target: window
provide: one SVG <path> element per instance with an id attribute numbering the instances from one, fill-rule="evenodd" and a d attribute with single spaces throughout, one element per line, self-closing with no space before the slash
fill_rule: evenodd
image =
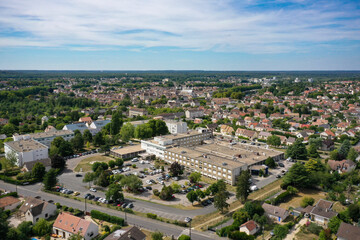
<path id="1" fill-rule="evenodd" d="M 48 216 L 47 212 L 45 215 L 45 218 L 49 217 Z"/>

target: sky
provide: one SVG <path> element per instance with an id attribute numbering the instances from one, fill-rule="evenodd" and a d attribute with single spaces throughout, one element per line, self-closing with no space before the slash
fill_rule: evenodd
<path id="1" fill-rule="evenodd" d="M 239 0 L 50 0 L 2 0 L 0 4 L 0 69 L 5 70 L 241 70 L 360 70 L 360 0 L 354 0 Z"/>

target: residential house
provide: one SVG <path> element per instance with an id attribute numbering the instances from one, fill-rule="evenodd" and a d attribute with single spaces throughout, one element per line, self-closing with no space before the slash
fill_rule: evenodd
<path id="1" fill-rule="evenodd" d="M 148 114 L 147 110 L 146 109 L 131 107 L 129 109 L 129 117 L 144 116 Z"/>
<path id="2" fill-rule="evenodd" d="M 8 119 L 0 118 L 0 125 L 5 125 L 9 123 L 9 120 Z"/>
<path id="3" fill-rule="evenodd" d="M 347 130 L 345 129 L 351 125 L 347 122 L 341 122 L 336 125 L 337 126 L 337 130 L 343 131 Z"/>
<path id="4" fill-rule="evenodd" d="M 277 222 L 281 222 L 285 220 L 289 215 L 289 212 L 286 210 L 277 206 L 274 206 L 270 204 L 264 203 L 263 202 L 262 208 L 264 209 L 265 213 L 268 217 L 277 221 Z"/>
<path id="5" fill-rule="evenodd" d="M 186 118 L 190 119 L 199 118 L 203 117 L 204 115 L 204 111 L 199 109 L 189 109 L 191 110 L 186 110 L 185 113 Z"/>
<path id="6" fill-rule="evenodd" d="M 253 139 L 257 138 L 257 132 L 255 131 L 244 129 L 238 128 L 235 133 L 236 136 L 239 136 L 250 139 L 251 140 L 255 140 Z"/>
<path id="7" fill-rule="evenodd" d="M 224 124 L 222 125 L 221 125 L 220 129 L 220 133 L 223 135 L 233 135 L 231 134 L 235 131 L 234 130 L 231 126 Z"/>
<path id="8" fill-rule="evenodd" d="M 146 239 L 146 235 L 138 228 L 135 226 L 125 230 L 121 229 L 115 231 L 106 237 L 104 240 L 144 240 Z"/>
<path id="9" fill-rule="evenodd" d="M 88 125 L 87 123 L 87 125 L 91 133 L 94 135 L 101 131 L 103 127 L 104 127 L 108 124 L 112 122 L 109 120 L 96 120 L 98 121 L 93 121 L 92 123 Z"/>
<path id="10" fill-rule="evenodd" d="M 333 171 L 338 171 L 340 173 L 350 172 L 356 168 L 356 164 L 353 161 L 344 159 L 344 160 L 341 161 L 331 160 L 328 161 L 328 164 Z"/>
<path id="11" fill-rule="evenodd" d="M 289 137 L 288 139 L 287 137 L 286 144 L 287 145 L 289 146 L 295 143 L 296 139 L 293 137 Z"/>
<path id="12" fill-rule="evenodd" d="M 47 219 L 56 214 L 56 206 L 52 203 L 39 199 L 31 197 L 27 197 L 24 202 L 22 206 L 19 209 L 19 216 L 21 219 L 25 219 L 25 221 L 31 221 L 34 225 L 40 218 Z"/>
<path id="13" fill-rule="evenodd" d="M 337 240 L 360 240 L 360 228 L 357 226 L 352 225 L 344 222 L 341 222 L 340 226 L 336 234 Z"/>
<path id="14" fill-rule="evenodd" d="M 321 199 L 317 202 L 317 203 L 313 208 L 310 213 L 310 218 L 315 222 L 322 225 L 327 226 L 328 223 L 331 218 L 338 215 L 338 213 L 332 210 L 333 202 Z"/>
<path id="15" fill-rule="evenodd" d="M 80 119 L 79 117 L 79 122 L 90 124 L 94 121 L 90 118 L 92 117 L 81 117 Z"/>
<path id="16" fill-rule="evenodd" d="M 272 136 L 272 134 L 268 132 L 261 131 L 258 135 L 258 139 L 265 140 L 267 140 L 268 137 Z"/>
<path id="17" fill-rule="evenodd" d="M 16 209 L 17 206 L 21 204 L 21 201 L 19 199 L 12 196 L 5 196 L 7 197 L 0 198 L 0 208 L 2 208 L 4 210 L 12 210 Z"/>
<path id="18" fill-rule="evenodd" d="M 260 229 L 260 227 L 255 221 L 251 220 L 249 221 L 248 221 L 240 226 L 239 230 L 240 232 L 244 232 L 248 235 L 253 235 L 257 233 Z"/>
<path id="19" fill-rule="evenodd" d="M 70 130 L 74 132 L 75 130 L 79 130 L 83 135 L 83 133 L 85 130 L 89 130 L 89 129 L 85 122 L 79 122 L 81 123 L 68 124 L 64 126 L 62 130 Z"/>
<path id="20" fill-rule="evenodd" d="M 98 234 L 98 226 L 94 223 L 90 221 L 74 216 L 68 213 L 63 212 L 59 214 L 54 223 L 52 232 L 57 235 L 61 237 L 66 239 L 73 235 L 74 234 L 80 233 L 84 240 L 89 240 L 95 238 Z"/>
<path id="21" fill-rule="evenodd" d="M 325 139 L 333 139 L 335 138 L 335 134 L 330 130 L 325 130 L 324 132 L 320 133 L 320 137 L 324 138 Z"/>
<path id="22" fill-rule="evenodd" d="M 320 148 L 323 151 L 330 151 L 334 150 L 334 141 L 330 139 L 327 139 L 323 140 Z"/>

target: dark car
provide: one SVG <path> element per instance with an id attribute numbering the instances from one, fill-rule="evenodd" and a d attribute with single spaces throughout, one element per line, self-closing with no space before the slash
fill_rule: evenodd
<path id="1" fill-rule="evenodd" d="M 122 208 L 126 208 L 126 207 L 128 204 L 127 203 L 123 203 L 121 206 Z"/>
<path id="2" fill-rule="evenodd" d="M 281 175 L 277 175 L 276 178 L 281 178 Z"/>
<path id="3" fill-rule="evenodd" d="M 74 176 L 78 177 L 82 177 L 82 175 L 81 174 L 77 174 Z"/>
<path id="4" fill-rule="evenodd" d="M 286 166 L 282 163 L 278 163 L 278 164 L 280 167 L 284 167 Z"/>
<path id="5" fill-rule="evenodd" d="M 100 198 L 101 197 L 96 197 L 95 196 L 94 201 L 98 201 Z"/>
<path id="6" fill-rule="evenodd" d="M 209 199 L 208 199 L 205 201 L 209 204 L 207 205 L 211 205 L 212 203 L 213 202 Z"/>
<path id="7" fill-rule="evenodd" d="M 151 190 L 152 190 L 152 187 L 150 186 L 146 186 L 146 189 Z"/>
<path id="8" fill-rule="evenodd" d="M 207 201 L 202 201 L 201 204 L 203 206 L 207 206 L 208 205 Z"/>

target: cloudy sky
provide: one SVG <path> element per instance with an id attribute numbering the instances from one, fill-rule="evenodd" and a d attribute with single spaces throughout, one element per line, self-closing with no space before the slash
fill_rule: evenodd
<path id="1" fill-rule="evenodd" d="M 313 0 L 147 0 L 4 0 L 0 2 L 0 69 L 107 70 L 191 70 L 195 69 L 202 70 L 360 70 L 360 1 Z"/>

